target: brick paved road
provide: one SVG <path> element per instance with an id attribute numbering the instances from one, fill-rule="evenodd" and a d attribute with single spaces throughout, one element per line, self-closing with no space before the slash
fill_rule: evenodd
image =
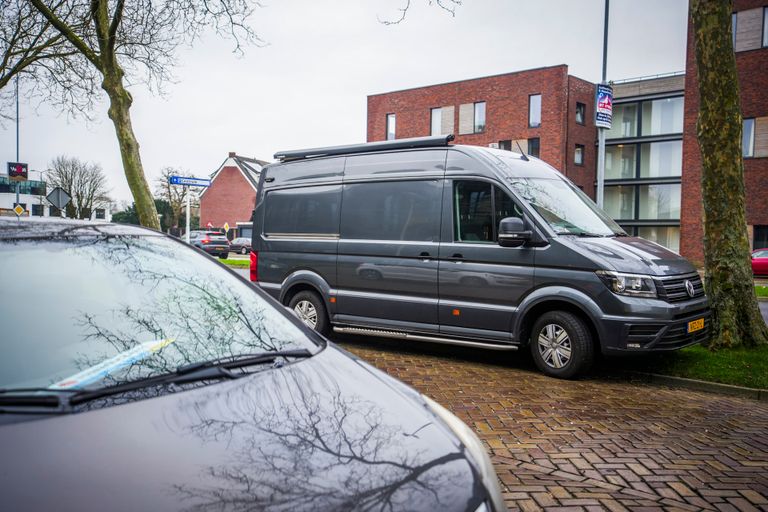
<path id="1" fill-rule="evenodd" d="M 650 386 L 603 376 L 574 382 L 553 380 L 536 373 L 526 354 L 505 354 L 423 344 L 409 345 L 400 341 L 338 338 L 339 344 L 440 402 L 473 427 L 490 449 L 510 510 L 768 510 L 768 403 Z"/>

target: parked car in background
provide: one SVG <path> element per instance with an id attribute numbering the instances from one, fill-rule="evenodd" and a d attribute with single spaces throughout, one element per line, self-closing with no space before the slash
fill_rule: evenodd
<path id="1" fill-rule="evenodd" d="M 599 351 L 607 355 L 670 351 L 709 339 L 711 313 L 701 280 L 693 264 L 656 243 L 630 236 L 560 172 L 539 159 L 518 153 L 474 146 L 450 145 L 451 135 L 282 152 L 275 155 L 279 162 L 263 167 L 255 203 L 250 279 L 291 308 L 316 330 L 470 346 L 496 350 L 529 349 L 539 369 L 552 376 L 568 379 L 586 371 Z"/>
<path id="2" fill-rule="evenodd" d="M 766 249 L 757 249 L 752 252 L 752 258 L 751 262 L 753 274 L 756 275 L 763 275 L 768 276 L 768 248 Z"/>
<path id="3" fill-rule="evenodd" d="M 230 243 L 230 251 L 242 254 L 244 255 L 249 253 L 251 250 L 251 239 L 244 237 L 239 237 L 234 239 Z"/>
<path id="4" fill-rule="evenodd" d="M 192 231 L 190 234 L 190 244 L 213 256 L 217 256 L 221 259 L 225 259 L 229 256 L 230 246 L 229 241 L 223 233 L 214 231 Z"/>
<path id="5" fill-rule="evenodd" d="M 255 286 L 176 239 L 138 226 L 27 219 L 0 218 L 0 258 L 15 269 L 4 276 L 0 307 L 3 336 L 0 355 L 0 498 L 3 510 L 64 510 L 157 511 L 206 510 L 324 511 L 351 510 L 500 512 L 505 510 L 495 472 L 479 439 L 457 418 L 435 402 L 327 341 Z"/>

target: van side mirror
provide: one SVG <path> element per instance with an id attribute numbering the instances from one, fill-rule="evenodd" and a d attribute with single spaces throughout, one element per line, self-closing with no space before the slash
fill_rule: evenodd
<path id="1" fill-rule="evenodd" d="M 523 220 L 517 217 L 508 217 L 501 220 L 499 224 L 498 237 L 498 245 L 505 247 L 520 247 L 532 238 L 532 231 L 526 230 Z"/>

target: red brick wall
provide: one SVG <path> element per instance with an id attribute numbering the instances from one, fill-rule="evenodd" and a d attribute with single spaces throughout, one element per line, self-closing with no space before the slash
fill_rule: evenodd
<path id="1" fill-rule="evenodd" d="M 681 254 L 699 264 L 703 264 L 703 222 L 701 176 L 701 158 L 696 133 L 696 123 L 699 106 L 698 87 L 696 73 L 695 52 L 692 25 L 689 19 L 686 63 L 682 190 L 681 215 Z M 758 49 L 736 53 L 742 112 L 744 117 L 768 116 L 768 49 Z M 768 225 L 768 158 L 753 158 L 744 160 L 747 224 Z M 734 12 L 751 8 L 768 5 L 767 0 L 735 0 Z"/>
<path id="2" fill-rule="evenodd" d="M 594 119 L 595 84 L 569 75 L 568 80 L 567 131 L 567 138 L 566 142 L 567 156 L 566 175 L 576 184 L 581 187 L 591 198 L 595 197 L 596 158 L 597 153 L 596 142 L 597 134 Z M 581 167 L 574 163 L 575 145 L 580 144 L 585 147 L 584 163 Z M 585 104 L 585 125 L 576 123 L 575 111 L 577 102 Z"/>
<path id="3" fill-rule="evenodd" d="M 455 143 L 482 146 L 505 140 L 540 138 L 540 158 L 558 169 L 573 173 L 586 192 L 592 188 L 586 186 L 588 168 L 594 177 L 594 124 L 589 121 L 592 111 L 594 89 L 587 91 L 587 82 L 577 79 L 569 80 L 566 64 L 544 68 L 368 96 L 367 138 L 369 142 L 384 140 L 386 136 L 386 114 L 396 113 L 396 139 L 426 136 L 430 133 L 430 108 L 455 106 L 454 125 Z M 486 130 L 481 134 L 458 135 L 459 104 L 486 101 Z M 542 94 L 542 121 L 540 128 L 528 128 L 528 97 L 533 94 Z M 566 131 L 571 125 L 568 118 L 574 116 L 575 98 L 587 105 L 588 127 L 577 126 L 573 121 L 574 136 L 569 138 Z M 577 142 L 586 146 L 587 158 L 583 167 L 564 165 L 573 161 L 573 145 Z M 569 100 L 569 90 L 574 95 Z"/>
<path id="4" fill-rule="evenodd" d="M 216 227 L 222 227 L 226 221 L 232 229 L 236 226 L 236 222 L 248 222 L 255 204 L 256 192 L 238 168 L 234 166 L 227 166 L 220 171 L 200 200 L 200 226 L 205 227 L 209 221 Z"/>

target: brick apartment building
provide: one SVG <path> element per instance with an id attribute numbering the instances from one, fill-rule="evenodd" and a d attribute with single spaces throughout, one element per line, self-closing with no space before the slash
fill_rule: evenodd
<path id="1" fill-rule="evenodd" d="M 743 121 L 743 138 L 744 174 L 746 194 L 746 214 L 751 246 L 755 248 L 768 247 L 768 0 L 735 0 L 732 21 Z M 691 23 L 689 19 L 686 65 L 685 110 L 683 144 L 682 208 L 681 225 L 681 253 L 696 262 L 703 262 L 703 237 L 701 177 L 701 162 L 700 151 L 696 135 L 696 124 L 699 106 L 698 88 L 695 57 L 695 44 Z"/>
<path id="2" fill-rule="evenodd" d="M 593 198 L 595 189 L 597 132 L 594 123 L 594 84 L 569 75 L 567 65 L 548 67 L 368 96 L 367 141 L 455 133 L 457 143 L 517 150 L 517 144 L 562 172 Z M 604 208 L 631 234 L 654 240 L 680 253 L 699 264 L 703 264 L 703 231 L 701 197 L 701 161 L 696 135 L 698 94 L 692 33 L 689 20 L 686 72 L 644 79 L 615 82 L 613 128 L 607 132 L 605 197 Z M 744 122 L 744 150 L 747 220 L 752 248 L 768 247 L 768 0 L 735 0 L 734 39 Z"/>
<path id="3" fill-rule="evenodd" d="M 548 67 L 368 96 L 367 141 L 454 133 L 456 137 L 455 143 L 497 147 L 516 151 L 518 142 L 524 151 L 540 158 L 561 170 L 588 194 L 594 197 L 594 178 L 596 133 L 594 123 L 594 84 L 569 75 L 567 65 Z"/>
<path id="4" fill-rule="evenodd" d="M 231 239 L 238 236 L 251 237 L 251 215 L 255 202 L 260 171 L 268 162 L 240 156 L 231 151 L 227 158 L 211 176 L 211 184 L 202 194 L 200 198 L 200 227 L 210 224 L 218 230 L 228 223 L 230 230 L 227 234 Z"/>

